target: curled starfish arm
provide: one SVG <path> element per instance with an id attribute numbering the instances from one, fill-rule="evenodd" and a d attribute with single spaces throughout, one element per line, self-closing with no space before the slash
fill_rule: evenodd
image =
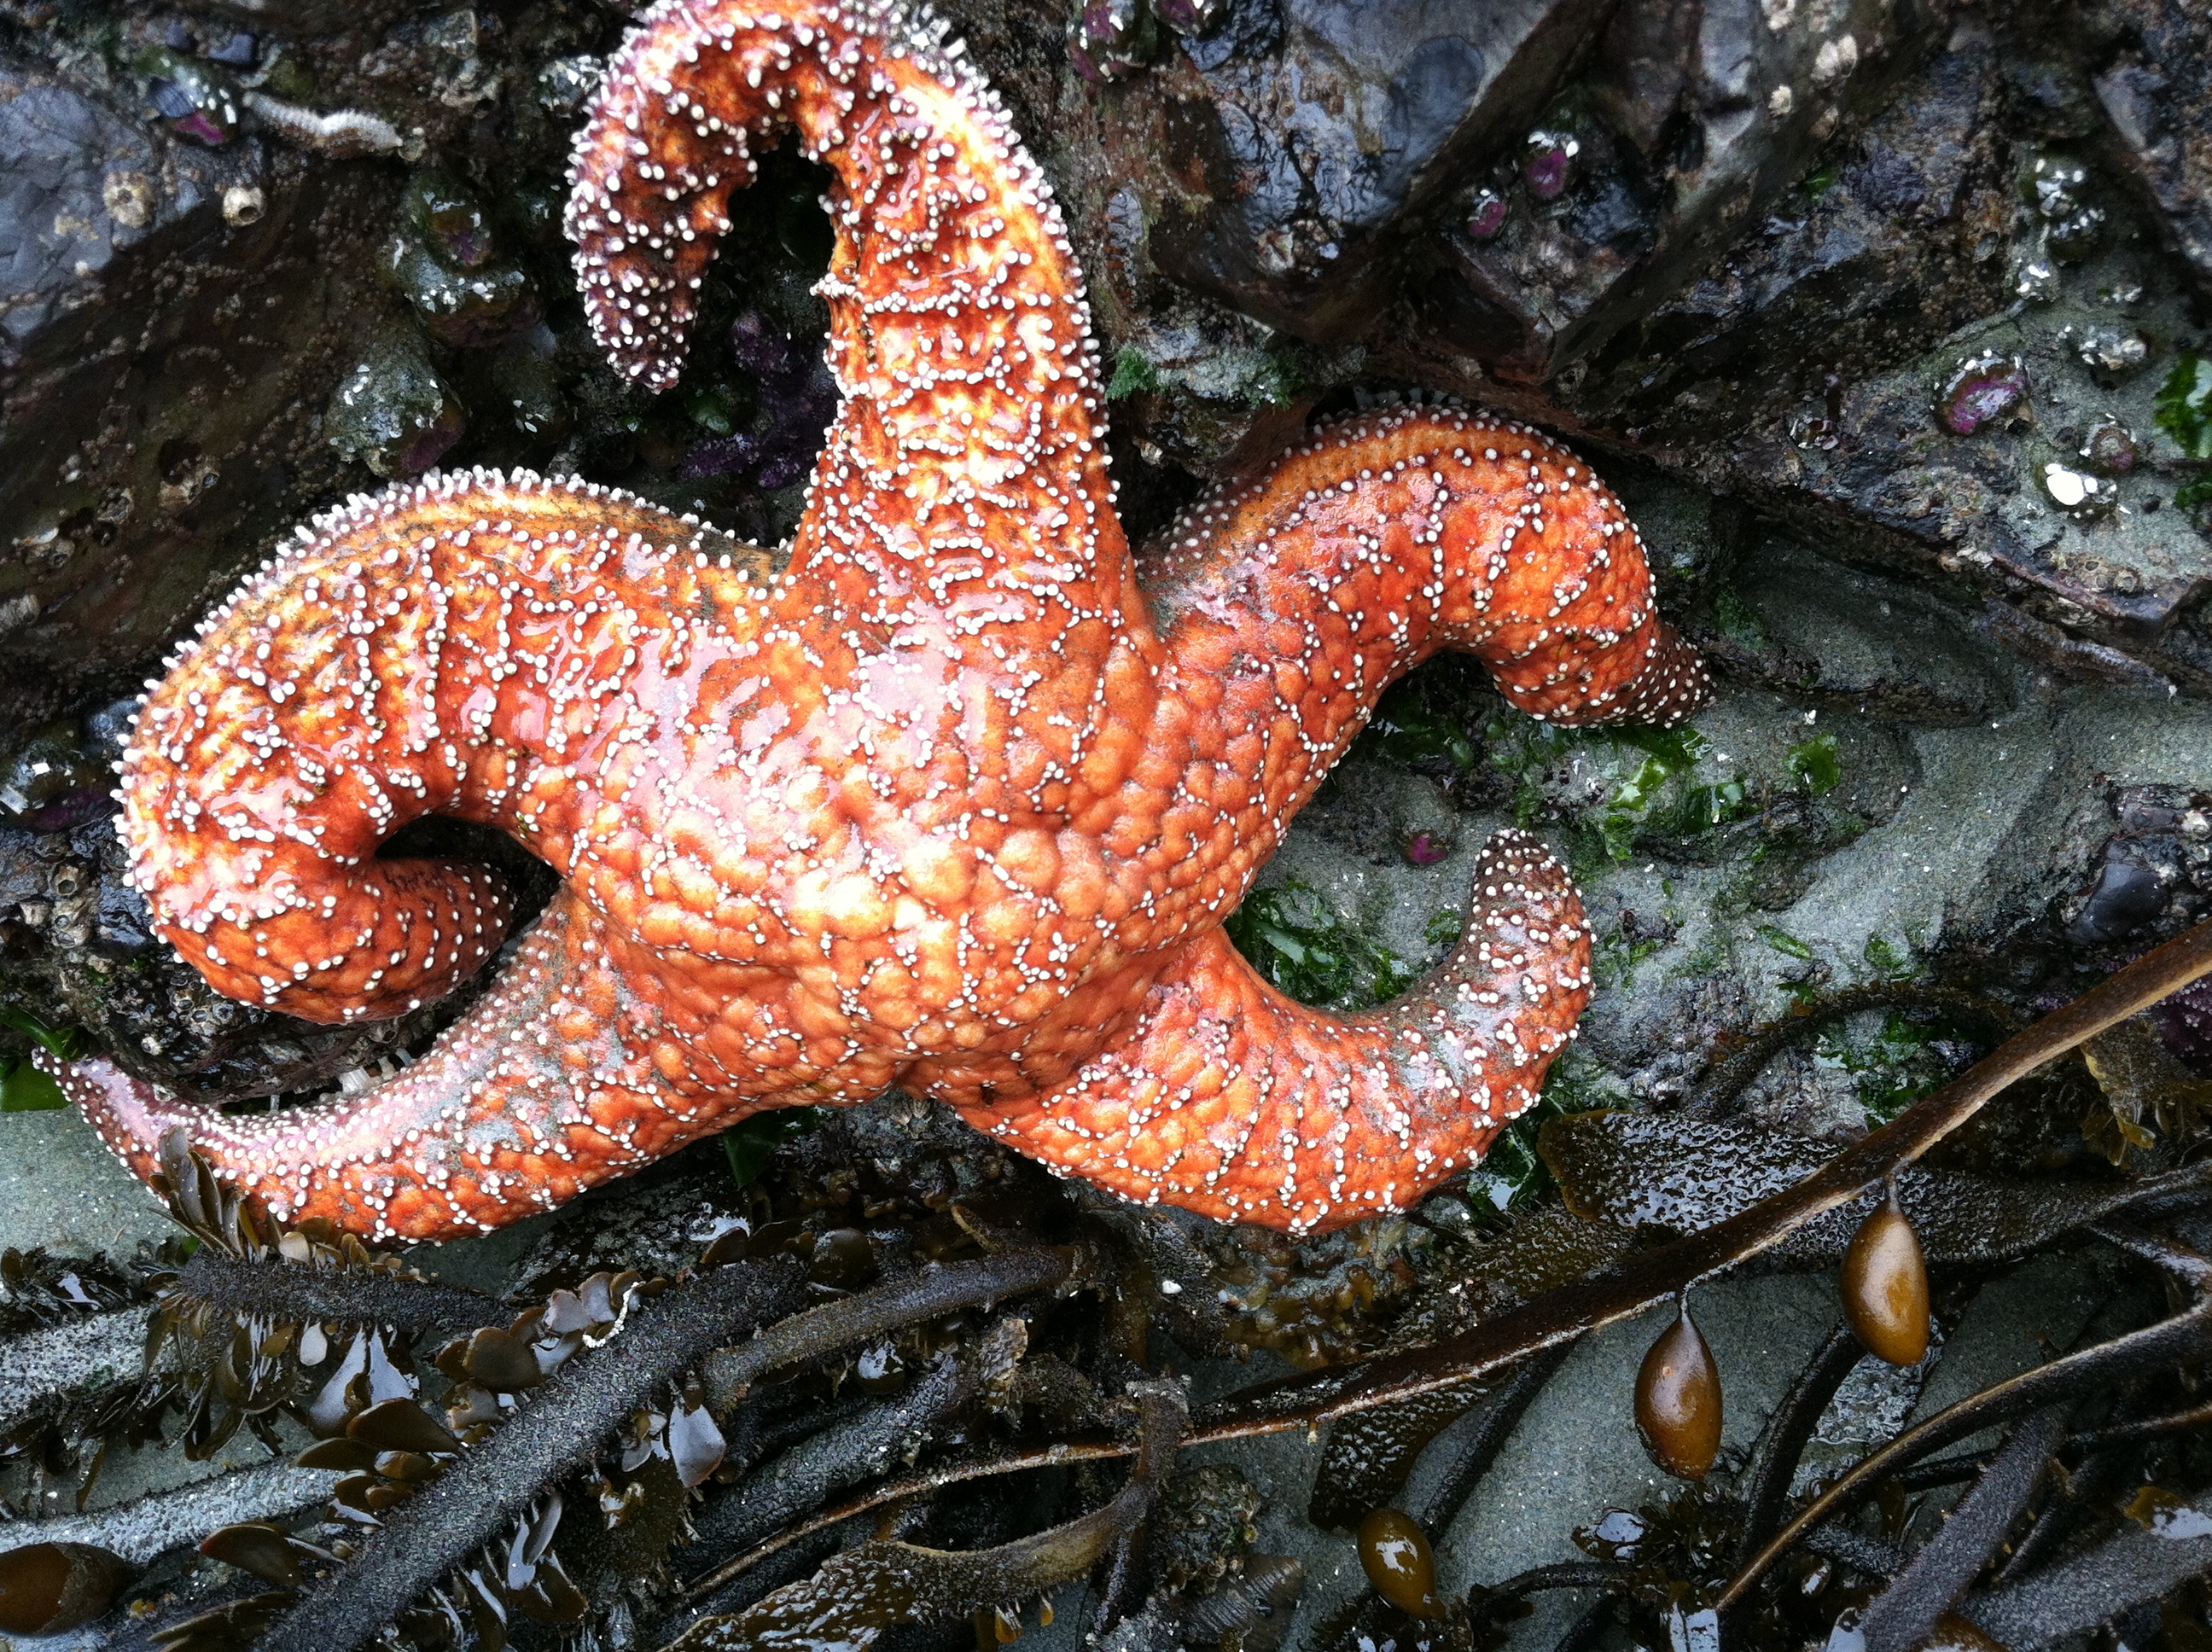
<path id="1" fill-rule="evenodd" d="M 1697 655 L 1657 614 L 1641 538 L 1615 496 L 1577 457 L 1528 426 L 1449 404 L 1399 408 L 1329 424 L 1249 483 L 1218 491 L 1188 511 L 1145 562 L 1143 591 L 1166 632 L 1188 624 L 1194 643 L 1212 627 L 1241 664 L 1272 665 L 1288 653 L 1302 661 L 1330 730 L 1363 714 L 1379 686 L 1442 649 L 1472 652 L 1489 666 L 1508 698 L 1522 709 L 1565 723 L 1681 722 L 1710 698 L 1710 682 Z M 1203 676 L 1222 648 L 1217 641 L 1194 664 Z"/>
<path id="2" fill-rule="evenodd" d="M 222 991 L 310 1020 L 395 1016 L 441 996 L 487 959 L 504 938 L 512 904 L 493 872 L 422 859 L 378 858 L 378 847 L 412 818 L 436 811 L 503 825 L 545 858 L 564 860 L 592 799 L 579 774 L 599 775 L 629 712 L 666 662 L 671 599 L 713 609 L 700 580 L 744 581 L 743 571 L 670 569 L 680 550 L 726 552 L 735 543 L 610 489 L 479 472 L 392 489 L 316 521 L 210 620 L 143 707 L 122 765 L 130 870 L 163 933 Z"/>
<path id="3" fill-rule="evenodd" d="M 666 0 L 647 14 L 618 54 L 575 149 L 568 224 L 593 334 L 619 369 L 659 390 L 676 382 L 704 270 L 724 230 L 729 195 L 755 176 L 754 147 L 794 130 L 805 155 L 830 167 L 835 250 L 820 288 L 831 310 L 828 361 L 841 392 L 793 557 L 827 578 L 849 559 L 855 580 L 906 568 L 919 580 L 990 576 L 1000 589 L 1050 589 L 1087 579 L 1097 539 L 1121 544 L 1107 478 L 1101 391 L 1081 277 L 1048 182 L 1021 146 L 995 96 L 928 14 L 876 0 L 781 0 L 770 9 L 737 0 Z"/>
<path id="4" fill-rule="evenodd" d="M 158 1170 L 163 1136 L 182 1126 L 219 1177 L 259 1199 L 281 1218 L 322 1217 L 369 1236 L 426 1242 L 496 1227 L 564 1200 L 781 1098 L 703 1104 L 675 1094 L 617 1029 L 653 1011 L 610 959 L 604 921 L 587 904 L 563 891 L 533 926 L 495 987 L 397 1077 L 312 1106 L 232 1115 L 183 1099 L 100 1060 L 47 1064 L 110 1148 L 143 1178 Z"/>
<path id="5" fill-rule="evenodd" d="M 1294 816 L 1363 726 L 1387 684 L 1440 650 L 1469 651 L 1486 662 L 1514 705 L 1565 723 L 1680 722 L 1705 701 L 1711 685 L 1698 658 L 1656 614 L 1639 538 L 1615 497 L 1578 459 L 1530 428 L 1459 407 L 1410 406 L 1327 426 L 1254 482 L 1201 500 L 1143 560 L 1139 579 L 1165 647 L 1144 756 L 1123 786 L 1107 841 L 1170 884 L 1149 915 L 1163 924 L 1146 941 L 1231 909 Z"/>
<path id="6" fill-rule="evenodd" d="M 1500 1129 L 1534 1103 L 1549 1062 L 1569 1039 L 1589 993 L 1589 939 L 1580 902 L 1565 872 L 1535 838 L 1510 829 L 1495 835 L 1479 857 L 1467 926 L 1453 953 L 1406 995 L 1370 1012 L 1343 1017 L 1296 1004 L 1267 984 L 1217 929 L 1191 941 L 1163 969 L 1128 1029 L 1058 1087 L 1021 1100 L 961 1107 L 969 1121 L 1053 1165 L 1146 1203 L 1167 1202 L 1212 1217 L 1308 1230 L 1332 1228 L 1407 1205 L 1454 1171 L 1478 1163 Z"/>

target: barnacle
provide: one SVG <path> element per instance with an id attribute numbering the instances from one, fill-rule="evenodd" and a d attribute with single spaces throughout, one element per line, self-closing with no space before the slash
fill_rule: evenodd
<path id="1" fill-rule="evenodd" d="M 1226 1463 L 1209 1463 L 1175 1474 L 1164 1491 L 1153 1534 L 1155 1566 L 1168 1586 L 1202 1593 L 1218 1586 L 1249 1552 L 1258 1534 L 1254 1524 L 1261 1506 L 1261 1496 L 1241 1472 Z"/>
<path id="2" fill-rule="evenodd" d="M 1186 1645 L 1223 1652 L 1274 1652 L 1286 1636 L 1304 1580 L 1304 1568 L 1297 1559 L 1285 1556 L 1253 1556 L 1243 1564 L 1239 1571 L 1185 1605 L 1180 1627 Z"/>

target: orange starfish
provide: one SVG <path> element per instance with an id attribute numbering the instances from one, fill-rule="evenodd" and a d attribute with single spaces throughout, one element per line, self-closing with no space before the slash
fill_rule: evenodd
<path id="1" fill-rule="evenodd" d="M 1390 681 L 1446 647 L 1482 657 L 1515 705 L 1566 722 L 1676 721 L 1706 693 L 1697 659 L 1656 616 L 1636 531 L 1588 468 L 1531 430 L 1455 408 L 1406 408 L 1329 427 L 1251 484 L 1203 501 L 1139 565 L 1113 511 L 1097 364 L 1078 270 L 1048 185 L 940 24 L 892 6 L 688 0 L 648 12 L 615 59 L 577 149 L 568 222 L 593 330 L 621 368 L 659 388 L 675 380 L 700 279 L 756 139 L 788 127 L 836 175 L 829 359 L 842 393 L 794 544 L 778 554 L 585 483 L 477 472 L 392 489 L 318 521 L 228 602 L 149 697 L 124 764 L 125 841 L 162 932 L 224 992 L 318 1021 L 398 1014 L 451 988 L 499 944 L 507 897 L 488 872 L 376 854 L 407 820 L 436 811 L 506 829 L 566 880 L 494 991 L 399 1076 L 365 1092 L 270 1115 L 213 1115 L 94 1061 L 69 1071 L 67 1090 L 142 1175 L 167 1128 L 185 1125 L 217 1170 L 285 1215 L 319 1215 L 374 1236 L 429 1239 L 514 1220 L 765 1108 L 865 1099 L 895 1084 L 953 1102 L 970 1121 L 1054 1166 L 1137 1199 L 1306 1230 L 1400 1206 L 1480 1153 L 1533 1093 L 1588 997 L 1589 936 L 1566 874 L 1530 837 L 1504 832 L 1485 849 L 1459 948 L 1404 999 L 1345 1018 L 1285 1000 L 1232 951 L 1219 927 Z"/>

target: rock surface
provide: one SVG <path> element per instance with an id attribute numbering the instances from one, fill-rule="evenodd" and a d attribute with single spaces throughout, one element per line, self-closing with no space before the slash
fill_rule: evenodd
<path id="1" fill-rule="evenodd" d="M 2094 75 L 2095 91 L 2136 183 L 2155 205 L 2175 247 L 2194 268 L 2201 282 L 2212 279 L 2212 146 L 2208 146 L 2207 87 L 2212 85 L 2212 37 L 2202 12 L 2178 0 L 2116 0 L 2102 20 L 2111 32 L 2108 59 Z"/>
<path id="2" fill-rule="evenodd" d="M 165 647 L 183 616 L 214 598 L 240 566 L 240 543 L 268 538 L 331 487 L 330 466 L 317 463 L 309 425 L 349 309 L 343 276 L 355 225 L 381 215 L 380 180 L 356 173 L 307 191 L 301 170 L 249 135 L 208 149 L 146 121 L 130 84 L 19 56 L 0 58 L 0 242 L 9 251 L 0 341 L 0 690 L 29 715 L 54 711 L 70 689 L 115 692 Z"/>
<path id="3" fill-rule="evenodd" d="M 1431 208 L 1481 159 L 1517 143 L 1607 9 L 1594 0 L 1497 0 L 1468 15 L 1417 0 L 1237 0 L 1211 33 L 1182 37 L 1139 89 L 1104 94 L 1096 103 L 1103 159 L 1135 195 L 1147 238 L 1145 253 L 1170 278 L 1227 299 L 1250 317 L 1309 338 L 1341 338 L 1364 329 L 1392 271 L 1383 259 L 1413 218 Z"/>

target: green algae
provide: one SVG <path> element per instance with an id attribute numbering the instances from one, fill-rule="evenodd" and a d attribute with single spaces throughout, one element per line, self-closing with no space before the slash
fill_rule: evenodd
<path id="1" fill-rule="evenodd" d="M 1118 400 L 1137 393 L 1154 392 L 1160 388 L 1161 380 L 1158 369 L 1143 354 L 1133 347 L 1123 347 L 1116 356 L 1115 369 L 1107 388 L 1108 400 Z"/>
<path id="2" fill-rule="evenodd" d="M 27 1059 L 0 1057 L 0 1114 L 60 1109 L 67 1104 L 56 1080 L 33 1066 Z M 84 1053 L 87 1041 L 80 1030 L 73 1028 L 53 1029 L 29 1012 L 14 1006 L 0 1006 L 0 1023 L 26 1036 L 55 1058 L 67 1060 Z"/>
<path id="3" fill-rule="evenodd" d="M 1511 786 L 1510 808 L 1518 825 L 1531 827 L 1553 806 L 1541 781 L 1545 770 L 1576 758 L 1588 764 L 1602 795 L 1593 805 L 1576 811 L 1566 819 L 1571 860 L 1581 873 L 1606 864 L 1626 865 L 1647 844 L 1694 840 L 1758 811 L 1752 787 L 1741 772 L 1698 773 L 1713 750 L 1710 740 L 1695 728 L 1571 729 L 1508 710 L 1491 723 L 1486 757 Z"/>
<path id="4" fill-rule="evenodd" d="M 1344 922 L 1311 886 L 1294 879 L 1281 885 L 1253 891 L 1224 926 L 1232 943 L 1272 985 L 1300 1002 L 1343 1011 L 1364 1009 L 1397 995 L 1413 984 L 1421 971 L 1368 935 Z M 1431 933 L 1441 926 L 1432 920 Z"/>
<path id="5" fill-rule="evenodd" d="M 1477 747 L 1468 733 L 1465 690 L 1461 682 L 1433 671 L 1423 671 L 1395 682 L 1382 696 L 1360 742 L 1369 750 L 1399 766 L 1419 769 L 1445 767 L 1464 772 L 1473 772 L 1480 760 Z"/>
<path id="6" fill-rule="evenodd" d="M 1786 768 L 1809 795 L 1819 798 L 1834 790 L 1843 779 L 1843 763 L 1836 738 L 1832 733 L 1822 733 L 1790 748 L 1786 756 Z"/>
<path id="7" fill-rule="evenodd" d="M 2178 444 L 2185 458 L 2197 461 L 2212 461 L 2212 360 L 2184 350 L 2154 399 L 2154 422 Z M 2185 508 L 2212 502 L 2212 471 L 2203 472 L 2187 482 L 2177 492 L 2174 503 Z"/>

